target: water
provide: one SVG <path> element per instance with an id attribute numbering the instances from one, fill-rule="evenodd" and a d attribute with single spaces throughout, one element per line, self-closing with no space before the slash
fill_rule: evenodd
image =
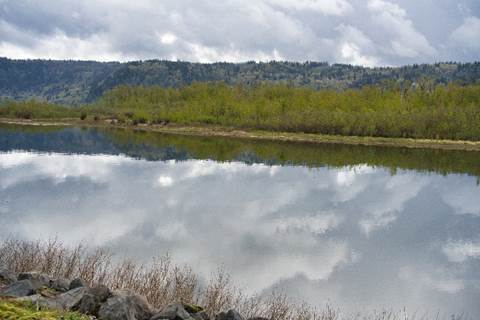
<path id="1" fill-rule="evenodd" d="M 170 252 L 176 261 L 189 264 L 206 277 L 222 265 L 230 271 L 235 281 L 249 292 L 285 291 L 290 295 L 323 306 L 327 301 L 346 310 L 360 310 L 384 307 L 441 314 L 466 313 L 473 319 L 480 319 L 480 165 L 477 152 L 462 152 L 264 142 L 211 138 L 200 138 L 90 129 L 37 128 L 2 126 L 0 130 L 0 237 L 14 236 L 26 239 L 36 239 L 57 236 L 68 244 L 86 241 L 93 245 L 109 246 L 116 253 L 147 261 L 154 255 Z"/>

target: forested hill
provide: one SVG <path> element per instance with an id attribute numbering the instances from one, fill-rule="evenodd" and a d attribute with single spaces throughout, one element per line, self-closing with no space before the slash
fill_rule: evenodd
<path id="1" fill-rule="evenodd" d="M 76 105 L 96 100 L 106 91 L 121 84 L 142 85 L 158 85 L 168 87 L 178 87 L 198 81 L 223 81 L 229 84 L 243 83 L 249 85 L 264 82 L 287 82 L 296 86 L 304 86 L 317 89 L 324 88 L 335 88 L 340 89 L 361 87 L 368 84 L 376 84 L 388 81 L 417 81 L 421 79 L 430 79 L 436 83 L 444 83 L 453 82 L 463 84 L 480 83 L 480 62 L 462 64 L 458 63 L 444 63 L 415 65 L 401 67 L 367 68 L 356 66 L 315 62 L 297 63 L 293 62 L 245 63 L 218 63 L 208 64 L 154 60 L 128 63 L 83 61 L 21 60 L 14 60 L 0 57 L 0 97 L 18 100 L 37 98 L 63 104 Z"/>

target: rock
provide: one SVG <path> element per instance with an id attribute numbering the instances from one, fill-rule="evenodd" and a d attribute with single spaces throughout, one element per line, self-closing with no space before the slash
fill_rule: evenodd
<path id="1" fill-rule="evenodd" d="M 76 308 L 75 307 L 75 311 L 77 311 L 80 313 L 84 314 L 97 316 L 101 305 L 99 301 L 93 295 L 86 293 L 83 297 Z"/>
<path id="2" fill-rule="evenodd" d="M 71 310 L 78 305 L 86 293 L 87 292 L 87 288 L 83 287 L 78 287 L 76 288 L 68 291 L 59 295 L 54 298 L 65 310 Z"/>
<path id="3" fill-rule="evenodd" d="M 51 298 L 45 297 L 39 294 L 35 294 L 29 296 L 21 297 L 14 300 L 23 302 L 27 301 L 41 308 L 62 310 L 63 308 L 56 300 Z"/>
<path id="4" fill-rule="evenodd" d="M 160 312 L 154 315 L 150 320 L 158 320 L 162 319 L 177 320 L 191 320 L 195 319 L 185 310 L 183 303 L 176 303 L 167 306 L 163 308 Z"/>
<path id="5" fill-rule="evenodd" d="M 42 295 L 40 296 L 48 297 L 52 298 L 55 297 L 60 294 L 60 292 L 48 287 L 41 287 L 41 288 L 36 290 L 36 293 Z"/>
<path id="6" fill-rule="evenodd" d="M 192 318 L 196 320 L 210 320 L 210 318 L 206 311 L 202 311 L 192 314 L 191 315 Z"/>
<path id="7" fill-rule="evenodd" d="M 0 269 L 0 284 L 9 285 L 17 281 L 17 277 L 15 273 L 6 269 Z"/>
<path id="8" fill-rule="evenodd" d="M 89 289 L 87 293 L 92 295 L 96 297 L 100 302 L 104 302 L 113 295 L 110 289 L 106 286 L 102 284 L 99 284 Z"/>
<path id="9" fill-rule="evenodd" d="M 205 310 L 204 309 L 204 308 L 198 305 L 192 304 L 182 303 L 184 308 L 188 313 L 193 314 L 198 313 Z"/>
<path id="10" fill-rule="evenodd" d="M 244 320 L 244 318 L 235 310 L 232 309 L 227 312 L 228 313 L 223 312 L 219 313 L 216 317 L 216 320 Z"/>
<path id="11" fill-rule="evenodd" d="M 28 301 L 37 305 L 44 308 L 62 310 L 72 310 L 76 306 L 77 306 L 85 294 L 86 288 L 80 287 L 64 293 L 51 297 L 42 296 L 41 294 L 35 294 L 27 297 L 23 297 L 15 300 L 20 301 Z"/>
<path id="12" fill-rule="evenodd" d="M 38 289 L 45 286 L 45 287 L 49 287 L 51 280 L 46 274 L 44 274 L 37 272 L 26 272 L 24 273 L 20 273 L 18 276 L 18 280 L 20 281 L 24 280 L 28 280 Z"/>
<path id="13" fill-rule="evenodd" d="M 102 303 L 103 303 L 113 295 L 109 288 L 104 285 L 99 285 L 89 288 L 86 294 L 85 294 L 76 308 L 78 312 L 85 314 L 97 316 Z"/>
<path id="14" fill-rule="evenodd" d="M 65 292 L 69 290 L 70 288 L 70 284 L 69 280 L 63 278 L 59 278 L 52 281 L 51 280 L 50 287 L 51 288 L 60 292 Z"/>
<path id="15" fill-rule="evenodd" d="M 34 285 L 32 281 L 28 280 L 22 280 L 11 284 L 5 287 L 1 290 L 0 291 L 0 296 L 17 297 L 22 297 L 31 295 L 35 294 L 36 290 L 40 288 Z"/>
<path id="16" fill-rule="evenodd" d="M 87 287 L 87 283 L 82 279 L 81 278 L 77 278 L 71 281 L 69 286 L 69 290 L 72 290 L 79 287 Z"/>
<path id="17" fill-rule="evenodd" d="M 103 320 L 147 320 L 151 318 L 153 314 L 152 309 L 144 298 L 129 291 L 121 291 L 116 293 L 105 302 L 100 308 L 98 314 L 99 318 Z"/>
<path id="18" fill-rule="evenodd" d="M 261 317 L 250 317 L 252 318 L 248 318 L 248 320 L 270 320 L 269 318 Z"/>

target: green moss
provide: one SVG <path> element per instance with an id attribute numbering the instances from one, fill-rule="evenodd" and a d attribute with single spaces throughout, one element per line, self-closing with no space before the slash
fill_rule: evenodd
<path id="1" fill-rule="evenodd" d="M 88 317 L 77 313 L 71 312 L 64 312 L 53 310 L 39 310 L 36 306 L 31 303 L 27 302 L 21 302 L 5 299 L 0 299 L 0 319 L 5 320 L 56 320 L 60 319 L 69 320 L 88 320 Z"/>
<path id="2" fill-rule="evenodd" d="M 195 313 L 203 311 L 204 309 L 203 307 L 193 304 L 182 303 L 185 309 L 188 313 Z"/>
<path id="3" fill-rule="evenodd" d="M 188 313 L 196 313 L 204 310 L 203 307 L 199 306 L 195 304 L 185 303 L 183 303 L 183 306 Z"/>
<path id="4" fill-rule="evenodd" d="M 61 293 L 51 288 L 44 286 L 37 290 L 37 294 L 39 294 L 45 297 L 53 297 Z"/>

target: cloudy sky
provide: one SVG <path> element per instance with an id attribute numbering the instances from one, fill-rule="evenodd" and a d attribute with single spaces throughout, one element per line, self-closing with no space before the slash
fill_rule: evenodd
<path id="1" fill-rule="evenodd" d="M 474 0 L 229 0 L 222 1 L 206 0 L 81 0 L 0 0 L 0 56 L 14 58 L 90 59 L 123 61 L 155 58 L 206 62 L 221 61 L 271 60 L 322 61 L 350 63 L 364 65 L 395 65 L 418 62 L 451 61 L 471 61 L 480 59 L 480 1 Z"/>

